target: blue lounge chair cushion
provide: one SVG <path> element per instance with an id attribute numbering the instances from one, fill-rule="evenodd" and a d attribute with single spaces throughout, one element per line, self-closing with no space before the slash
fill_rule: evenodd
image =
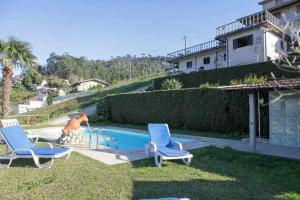
<path id="1" fill-rule="evenodd" d="M 61 154 L 68 152 L 70 150 L 67 148 L 32 148 L 31 150 L 33 151 L 35 155 L 43 156 L 44 155 L 48 156 Z M 28 151 L 19 151 L 18 150 L 17 155 L 30 155 L 32 154 Z"/>
<path id="2" fill-rule="evenodd" d="M 4 138 L 12 149 L 14 150 L 17 149 L 29 149 L 33 148 L 33 146 L 30 140 L 27 136 L 23 130 L 20 126 L 10 126 L 12 127 L 7 127 L 3 128 L 0 130 Z"/>
<path id="3" fill-rule="evenodd" d="M 190 154 L 188 151 L 180 149 L 177 149 L 165 147 L 159 147 L 158 150 L 160 153 L 168 157 L 177 157 L 186 156 Z"/>
<path id="4" fill-rule="evenodd" d="M 171 148 L 172 147 L 172 143 L 170 134 L 169 129 L 167 124 L 149 124 L 148 127 L 149 132 L 150 136 L 150 140 L 156 143 L 157 146 L 167 146 Z"/>

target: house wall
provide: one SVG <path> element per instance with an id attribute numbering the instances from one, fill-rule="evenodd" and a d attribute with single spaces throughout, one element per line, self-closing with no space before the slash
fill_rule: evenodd
<path id="1" fill-rule="evenodd" d="M 296 16 L 299 20 L 300 16 L 300 13 L 298 12 L 297 14 L 297 6 L 299 6 L 300 4 L 300 3 L 289 7 L 284 8 L 279 11 L 273 12 L 273 14 L 275 14 L 279 12 L 281 13 L 281 16 L 283 19 L 290 20 L 295 18 L 295 15 L 298 15 Z"/>
<path id="2" fill-rule="evenodd" d="M 82 92 L 82 91 L 86 91 L 90 89 L 92 87 L 100 85 L 101 84 L 95 81 L 87 81 L 89 82 L 84 82 L 79 84 L 77 87 L 77 91 Z M 101 85 L 104 87 L 104 86 L 102 83 Z"/>
<path id="3" fill-rule="evenodd" d="M 300 147 L 300 95 L 299 94 L 292 96 L 287 96 L 275 101 L 269 105 L 269 114 L 270 136 L 270 144 L 280 145 L 287 146 L 296 147 Z M 275 100 L 278 96 L 278 94 L 274 92 L 270 92 L 269 97 L 270 101 Z"/>
<path id="4" fill-rule="evenodd" d="M 199 71 L 200 67 L 204 67 L 204 70 L 209 70 L 213 69 L 226 67 L 226 59 L 224 62 L 224 54 L 226 53 L 225 48 L 221 48 L 219 49 L 210 51 L 197 54 L 194 56 L 185 58 L 179 62 L 179 70 L 185 73 L 195 72 Z M 210 57 L 210 64 L 204 64 L 204 58 L 207 58 L 205 57 Z M 188 61 L 192 61 L 193 64 L 191 68 L 188 69 L 187 66 L 187 62 L 190 62 Z M 216 58 L 218 58 L 218 62 L 216 64 Z"/>
<path id="5" fill-rule="evenodd" d="M 286 52 L 287 50 L 287 48 L 286 43 L 283 43 L 283 48 L 282 50 L 281 44 L 283 41 L 283 39 L 279 36 L 275 34 L 272 32 L 267 32 L 266 35 L 266 47 L 267 47 L 266 51 L 267 57 L 268 57 L 272 60 L 274 60 L 278 58 L 280 54 L 279 55 L 280 51 Z"/>
<path id="6" fill-rule="evenodd" d="M 233 35 L 230 35 L 227 39 L 229 40 L 227 41 L 228 47 L 228 52 L 229 66 L 233 66 L 246 64 L 262 62 L 265 61 L 264 56 L 264 34 L 263 29 L 262 31 L 260 27 L 259 28 L 253 29 L 246 31 L 241 32 Z M 253 35 L 253 45 L 243 47 L 235 49 L 233 47 L 233 41 L 236 39 L 248 35 Z"/>

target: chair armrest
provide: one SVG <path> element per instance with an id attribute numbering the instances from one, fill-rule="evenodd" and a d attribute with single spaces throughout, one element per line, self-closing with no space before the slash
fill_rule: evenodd
<path id="1" fill-rule="evenodd" d="M 155 153 L 157 150 L 157 146 L 155 142 L 151 141 L 149 144 L 150 148 L 152 148 Z"/>
<path id="2" fill-rule="evenodd" d="M 37 142 L 33 145 L 35 146 L 39 144 L 43 144 L 47 145 L 51 148 L 53 148 L 53 147 L 52 143 L 46 142 Z"/>
<path id="3" fill-rule="evenodd" d="M 176 145 L 181 151 L 183 148 L 183 147 L 181 143 L 177 141 L 172 141 L 172 143 L 175 147 Z"/>

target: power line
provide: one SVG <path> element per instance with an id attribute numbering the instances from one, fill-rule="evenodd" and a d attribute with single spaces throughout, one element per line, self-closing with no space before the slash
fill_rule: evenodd
<path id="1" fill-rule="evenodd" d="M 174 44 L 180 40 L 182 40 L 182 38 L 179 38 L 175 40 L 171 42 L 170 42 L 163 46 L 157 49 L 151 51 L 147 54 L 151 54 L 165 48 Z"/>

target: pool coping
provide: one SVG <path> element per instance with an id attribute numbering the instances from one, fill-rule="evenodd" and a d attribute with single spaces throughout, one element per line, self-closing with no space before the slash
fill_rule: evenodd
<path id="1" fill-rule="evenodd" d="M 91 149 L 89 149 L 88 144 L 82 144 L 80 145 L 62 145 L 62 146 L 71 148 L 75 151 L 83 155 L 99 161 L 108 165 L 119 164 L 139 160 L 150 158 L 145 155 L 145 149 L 138 149 L 130 151 L 119 151 L 99 144 L 99 148 L 97 151 L 95 143 L 91 145 Z M 53 142 L 56 142 L 56 140 L 61 133 L 62 127 L 53 127 L 38 129 L 32 129 L 32 132 L 42 138 L 48 139 Z M 190 136 L 182 134 L 173 134 L 171 135 L 179 138 L 192 139 L 192 141 L 186 142 L 182 142 L 184 149 L 189 150 L 209 146 L 208 144 L 203 144 L 200 137 L 194 136 Z M 115 129 L 113 130 L 130 131 L 147 135 L 149 131 L 138 129 L 126 128 L 110 126 L 92 126 L 89 128 Z M 49 134 L 43 135 L 41 130 L 46 130 L 49 132 L 60 132 L 53 135 Z M 88 128 L 84 126 L 80 128 Z"/>
<path id="2" fill-rule="evenodd" d="M 104 129 L 110 129 L 123 131 L 134 132 L 146 135 L 150 134 L 147 132 L 149 131 L 139 129 L 125 128 L 120 127 L 106 126 L 100 126 Z M 174 134 L 176 133 L 170 135 L 172 136 L 170 137 L 175 136 L 176 138 L 189 139 L 192 141 L 184 142 L 180 142 L 185 148 L 185 145 L 192 143 L 193 143 L 199 140 L 199 137 L 195 136 L 191 136 L 182 134 Z M 124 152 L 128 153 L 132 153 L 141 151 L 145 151 L 145 146 L 144 148 L 131 150 L 127 151 L 119 151 L 115 149 L 111 149 L 117 153 L 124 153 Z M 89 128 L 99 128 L 99 126 L 92 126 Z M 100 145 L 99 146 L 105 147 L 107 146 Z"/>

